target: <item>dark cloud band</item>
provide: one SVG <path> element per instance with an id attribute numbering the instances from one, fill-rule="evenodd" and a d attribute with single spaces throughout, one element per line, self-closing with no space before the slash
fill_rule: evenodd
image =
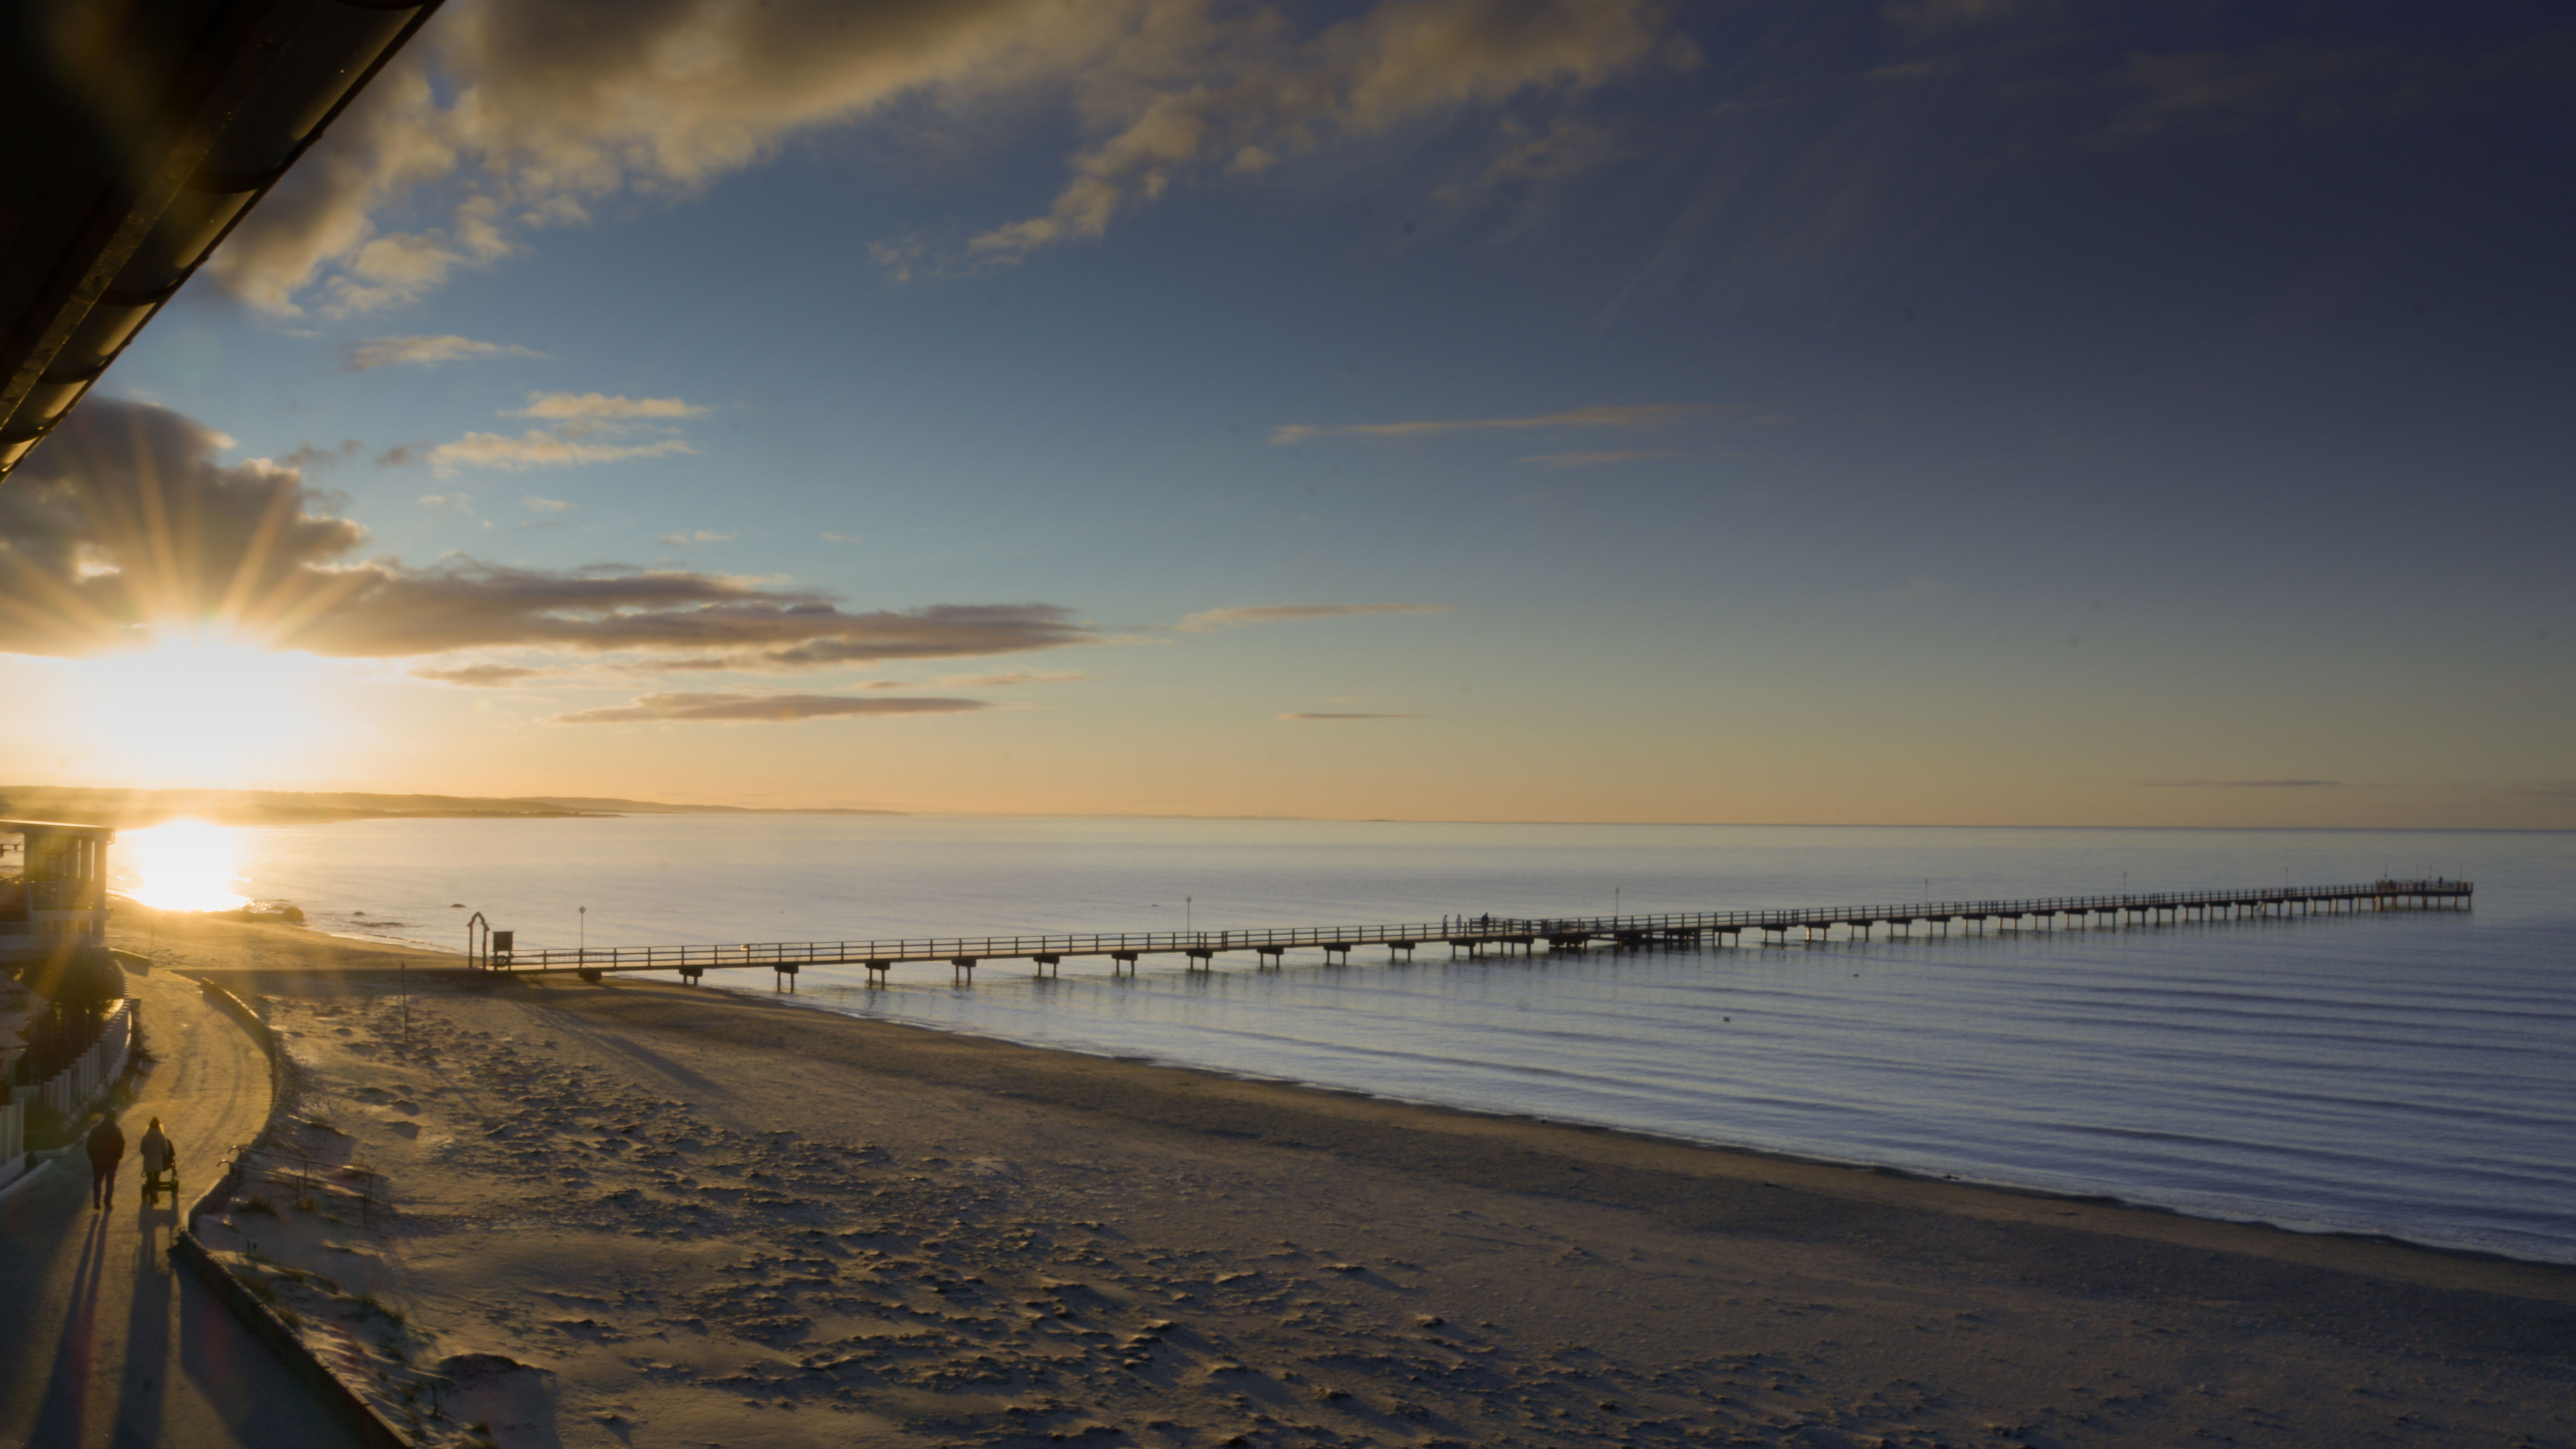
<path id="1" fill-rule="evenodd" d="M 719 658 L 726 667 L 815 668 L 883 661 L 999 655 L 1096 642 L 1098 635 L 1061 606 L 1031 602 L 849 612 L 818 591 L 778 588 L 716 573 L 612 567 L 559 571 L 460 561 L 421 570 L 390 559 L 357 559 L 366 530 L 330 511 L 336 501 L 305 487 L 298 471 L 259 459 L 228 467 L 216 460 L 228 440 L 181 414 L 146 404 L 94 398 L 77 411 L 0 493 L 0 652 L 70 656 L 104 653 L 142 641 L 155 626 L 220 627 L 274 647 L 345 657 L 409 658 L 477 648 L 526 648 L 583 653 L 666 651 Z"/>

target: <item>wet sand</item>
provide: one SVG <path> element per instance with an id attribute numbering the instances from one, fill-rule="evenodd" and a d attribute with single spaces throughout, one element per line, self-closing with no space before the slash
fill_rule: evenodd
<path id="1" fill-rule="evenodd" d="M 284 928 L 202 923 L 177 948 L 262 993 L 300 1068 L 293 1145 L 325 1186 L 296 1207 L 291 1186 L 209 1234 L 220 1248 L 260 1246 L 283 1295 L 394 1406 L 428 1368 L 457 1380 L 432 1437 L 478 1421 L 502 1444 L 1558 1444 L 1624 1442 L 1863 1444 L 2567 1444 L 2576 1404 L 2576 1271 L 1931 1182 L 1010 1045 L 839 1016 L 768 997 L 619 979 L 462 990 L 416 981 L 406 1029 L 376 953 Z"/>

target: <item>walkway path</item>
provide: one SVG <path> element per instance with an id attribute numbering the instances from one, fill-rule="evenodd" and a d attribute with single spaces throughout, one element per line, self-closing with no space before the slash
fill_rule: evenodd
<path id="1" fill-rule="evenodd" d="M 310 1446 L 337 1449 L 357 1442 L 191 1274 L 177 1270 L 166 1252 L 179 1223 L 179 1207 L 142 1208 L 136 1155 L 129 1148 L 112 1213 L 89 1210 L 86 1161 L 65 1158 L 0 1206 L 0 1444 L 86 1449 L 90 1446 Z M 204 1189 L 230 1148 L 257 1133 L 270 1107 L 266 1059 L 244 1029 L 205 1004 L 192 984 L 165 971 L 127 975 L 154 1056 L 125 1126 L 131 1144 L 156 1114 L 175 1143 L 182 1179 L 181 1207 Z"/>

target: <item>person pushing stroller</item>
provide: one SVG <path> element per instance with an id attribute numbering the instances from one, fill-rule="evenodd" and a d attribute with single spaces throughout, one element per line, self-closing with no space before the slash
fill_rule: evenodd
<path id="1" fill-rule="evenodd" d="M 155 1203 L 164 1191 L 176 1200 L 175 1152 L 157 1117 L 153 1117 L 138 1145 L 138 1151 L 143 1177 L 142 1189 L 144 1202 L 147 1207 Z"/>

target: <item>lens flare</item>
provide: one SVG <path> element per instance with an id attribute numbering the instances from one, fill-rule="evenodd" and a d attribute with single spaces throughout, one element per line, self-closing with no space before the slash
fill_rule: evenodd
<path id="1" fill-rule="evenodd" d="M 234 910 L 249 904 L 237 891 L 240 844 L 237 831 L 197 820 L 179 820 L 152 827 L 120 833 L 112 849 L 117 875 L 126 879 L 125 893 L 138 902 L 157 909 L 190 912 Z"/>

